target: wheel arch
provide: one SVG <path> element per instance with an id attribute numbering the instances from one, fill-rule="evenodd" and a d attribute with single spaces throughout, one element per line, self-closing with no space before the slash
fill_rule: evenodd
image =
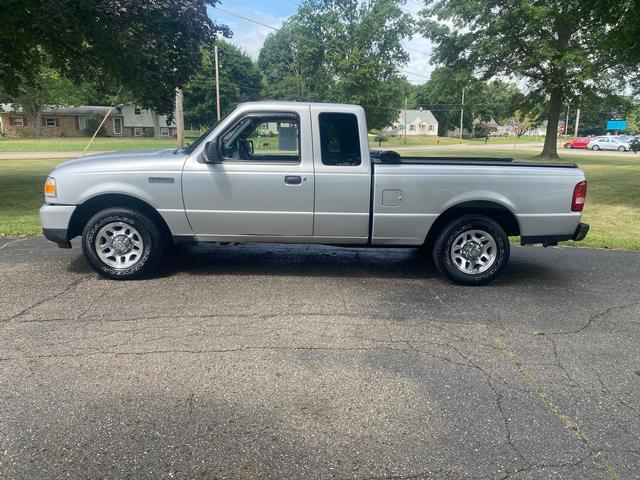
<path id="1" fill-rule="evenodd" d="M 495 221 L 504 229 L 508 236 L 515 236 L 520 235 L 520 226 L 517 217 L 509 208 L 502 204 L 494 201 L 480 200 L 474 201 L 465 201 L 449 207 L 441 213 L 430 227 L 425 239 L 424 245 L 431 246 L 438 235 L 447 224 L 459 217 L 472 214 L 483 215 L 490 218 Z"/>
<path id="2" fill-rule="evenodd" d="M 82 234 L 84 227 L 90 218 L 98 212 L 104 209 L 112 207 L 123 207 L 135 209 L 147 215 L 161 230 L 165 239 L 170 241 L 172 237 L 171 232 L 165 220 L 155 208 L 145 201 L 131 195 L 116 193 L 110 193 L 97 195 L 88 199 L 78 206 L 74 211 L 70 221 L 67 235 L 69 240 Z"/>

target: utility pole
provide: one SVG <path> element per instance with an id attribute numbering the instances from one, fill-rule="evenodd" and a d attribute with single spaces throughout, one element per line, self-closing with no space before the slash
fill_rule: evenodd
<path id="1" fill-rule="evenodd" d="M 569 117 L 569 110 L 570 104 L 567 104 L 567 108 L 566 119 L 564 127 L 564 134 L 565 138 L 568 137 L 568 133 Z"/>
<path id="2" fill-rule="evenodd" d="M 459 141 L 460 145 L 462 143 L 463 131 L 463 124 L 464 104 L 465 93 L 465 89 L 463 86 L 462 93 L 461 111 L 460 118 L 460 124 Z"/>
<path id="3" fill-rule="evenodd" d="M 218 45 L 214 46 L 215 60 L 215 68 L 216 90 L 216 114 L 217 122 L 219 122 L 221 117 L 220 106 L 220 101 L 219 78 L 219 73 L 218 54 L 218 50 L 217 46 Z"/>
<path id="4" fill-rule="evenodd" d="M 576 113 L 575 130 L 574 134 L 576 139 L 578 137 L 578 133 L 580 117 L 580 108 L 578 108 Z"/>
<path id="5" fill-rule="evenodd" d="M 183 148 L 185 143 L 184 128 L 183 100 L 182 90 L 180 88 L 176 88 L 176 98 L 175 102 L 176 106 L 176 115 L 177 137 L 177 143 L 179 148 Z"/>
<path id="6" fill-rule="evenodd" d="M 408 143 L 407 142 L 407 132 L 408 128 L 407 121 L 407 98 L 405 95 L 404 104 L 404 144 Z"/>

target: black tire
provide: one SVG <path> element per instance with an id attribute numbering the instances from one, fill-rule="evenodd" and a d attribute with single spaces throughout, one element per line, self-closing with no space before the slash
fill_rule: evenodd
<path id="1" fill-rule="evenodd" d="M 566 144 L 565 147 L 567 149 L 572 149 L 572 147 L 573 149 L 572 144 L 568 143 L 570 144 Z"/>
<path id="2" fill-rule="evenodd" d="M 627 151 L 625 150 L 627 149 L 623 146 L 619 146 L 621 147 L 618 147 L 618 151 L 623 152 Z"/>
<path id="3" fill-rule="evenodd" d="M 597 145 L 594 145 L 592 148 L 593 151 L 597 151 L 601 148 Z"/>
<path id="4" fill-rule="evenodd" d="M 153 272 L 161 260 L 165 244 L 161 229 L 153 221 L 144 214 L 136 210 L 125 207 L 112 207 L 96 213 L 85 225 L 82 235 L 82 247 L 85 257 L 91 266 L 100 274 L 110 279 L 119 280 L 128 280 L 141 278 Z M 117 224 L 121 228 L 126 229 L 126 225 L 131 226 L 141 236 L 142 248 L 131 266 L 114 268 L 100 258 L 96 249 L 96 237 L 103 228 Z"/>
<path id="5" fill-rule="evenodd" d="M 500 275 L 508 262 L 510 254 L 510 247 L 507 235 L 503 228 L 496 222 L 488 217 L 480 215 L 467 215 L 454 220 L 442 229 L 435 241 L 433 251 L 434 262 L 439 271 L 452 282 L 463 285 L 476 286 L 487 284 L 492 281 Z M 480 230 L 489 235 L 495 244 L 494 260 L 487 269 L 476 273 L 465 273 L 456 265 L 456 261 L 452 256 L 452 247 L 455 241 L 464 233 L 473 230 Z M 480 258 L 488 258 L 483 256 Z"/>

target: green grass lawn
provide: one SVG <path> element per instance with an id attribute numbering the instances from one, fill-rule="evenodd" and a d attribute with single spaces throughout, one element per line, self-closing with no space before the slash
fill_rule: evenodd
<path id="1" fill-rule="evenodd" d="M 40 138 L 4 138 L 0 137 L 0 152 L 70 152 L 83 151 L 90 139 L 87 137 L 62 137 Z M 128 138 L 96 138 L 88 151 L 115 151 L 170 148 L 176 146 L 176 138 L 163 139 L 145 138 Z M 194 140 L 192 138 L 187 138 L 187 143 Z"/>
<path id="2" fill-rule="evenodd" d="M 429 136 L 407 136 L 406 140 L 401 136 L 391 137 L 386 141 L 382 142 L 382 147 L 379 147 L 378 142 L 374 141 L 375 136 L 369 135 L 369 143 L 372 148 L 391 148 L 395 146 L 419 146 L 456 145 L 461 143 L 458 138 Z M 526 136 L 519 137 L 511 136 L 509 137 L 490 137 L 487 141 L 487 145 L 497 144 L 544 143 L 544 137 Z M 462 144 L 477 145 L 485 145 L 485 138 L 480 138 L 466 139 L 462 139 Z M 560 143 L 565 143 L 561 139 Z"/>
<path id="3" fill-rule="evenodd" d="M 640 250 L 640 189 L 637 184 L 640 177 L 640 156 L 628 155 L 616 157 L 585 153 L 584 155 L 567 156 L 562 161 L 577 163 L 585 170 L 589 183 L 587 199 L 583 220 L 591 225 L 591 231 L 585 240 L 575 245 L 621 249 Z M 54 159 L 23 159 L 19 160 L 0 160 L 0 235 L 8 236 L 19 235 L 35 235 L 41 233 L 38 216 L 38 209 L 43 201 L 42 186 L 47 175 L 62 160 Z M 519 159 L 535 161 L 536 149 L 515 151 L 495 150 L 482 150 L 482 156 L 512 156 Z M 405 151 L 402 155 L 428 155 L 473 156 L 473 152 L 447 152 L 446 147 L 441 150 L 425 152 L 415 151 Z"/>

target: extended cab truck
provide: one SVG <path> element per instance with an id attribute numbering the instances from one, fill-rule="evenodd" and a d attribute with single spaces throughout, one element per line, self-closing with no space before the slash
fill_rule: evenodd
<path id="1" fill-rule="evenodd" d="M 370 247 L 419 247 L 432 249 L 437 268 L 453 282 L 471 285 L 485 284 L 498 276 L 508 261 L 510 249 L 507 235 L 520 235 L 523 244 L 540 243 L 550 246 L 567 239 L 582 240 L 589 228 L 580 222 L 586 191 L 585 174 L 574 165 L 513 162 L 509 159 L 402 158 L 391 153 L 369 152 L 364 109 L 351 105 L 280 102 L 244 103 L 212 130 L 184 149 L 96 155 L 64 163 L 52 172 L 45 185 L 45 205 L 39 210 L 45 237 L 68 249 L 72 238 L 81 235 L 84 254 L 96 271 L 112 279 L 136 278 L 151 272 L 161 259 L 165 247 L 174 241 L 310 243 Z"/>

